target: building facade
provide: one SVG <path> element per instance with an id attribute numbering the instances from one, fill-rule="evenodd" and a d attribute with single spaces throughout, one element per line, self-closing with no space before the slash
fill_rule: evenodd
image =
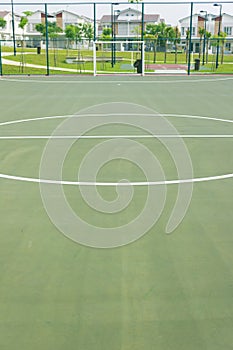
<path id="1" fill-rule="evenodd" d="M 13 43 L 10 42 L 13 40 L 12 15 L 12 13 L 8 11 L 0 11 L 0 18 L 1 18 L 6 21 L 6 23 L 5 27 L 1 28 L 0 29 L 0 37 L 2 41 L 2 45 L 13 46 Z M 20 28 L 19 27 L 21 16 L 20 16 L 16 14 L 14 16 L 14 20 L 15 38 L 16 40 L 20 40 L 22 36 L 22 29 Z"/>
<path id="2" fill-rule="evenodd" d="M 81 16 L 75 13 L 68 11 L 63 10 L 51 14 L 47 14 L 47 18 L 49 22 L 53 22 L 57 24 L 63 31 L 59 34 L 58 47 L 62 48 L 66 47 L 66 40 L 64 32 L 67 26 L 71 24 L 76 25 L 85 23 L 89 23 L 94 25 L 93 20 L 85 16 Z M 24 31 L 24 38 L 27 47 L 45 46 L 45 41 L 43 37 L 42 39 L 41 33 L 36 30 L 36 24 L 45 24 L 46 15 L 44 11 L 37 10 L 27 17 L 28 21 Z M 2 45 L 14 46 L 13 45 L 12 14 L 8 11 L 0 11 L 0 18 L 3 18 L 6 22 L 5 28 L 0 28 L 0 35 L 2 41 L 3 39 Z M 18 42 L 20 46 L 20 42 L 23 38 L 23 31 L 19 28 L 19 24 L 22 16 L 15 14 L 14 19 L 15 34 L 15 38 Z"/>
<path id="3" fill-rule="evenodd" d="M 226 33 L 226 37 L 224 45 L 224 49 L 225 53 L 233 53 L 233 16 L 229 15 L 230 14 L 223 13 L 221 17 L 211 14 L 205 14 L 207 15 L 197 14 L 193 15 L 192 22 L 192 29 L 191 33 L 192 41 L 191 51 L 195 53 L 199 53 L 200 49 L 200 38 L 199 29 L 206 29 L 206 31 L 211 33 L 212 38 L 218 34 L 219 26 L 220 24 L 220 32 Z M 181 42 L 184 48 L 185 46 L 186 40 L 188 33 L 190 29 L 190 16 L 179 20 L 179 24 L 181 36 Z M 209 50 L 214 53 L 216 49 L 216 45 L 211 45 L 211 41 L 210 39 Z"/>
<path id="4" fill-rule="evenodd" d="M 120 11 L 121 10 L 114 11 L 113 16 L 109 15 L 103 15 L 99 21 L 98 34 L 99 38 L 102 34 L 104 28 L 113 28 L 114 36 L 118 39 L 124 40 L 125 38 L 130 39 L 140 36 L 141 30 L 142 18 L 142 14 L 140 11 L 130 8 Z M 144 14 L 144 20 L 143 18 L 144 26 L 143 30 L 145 31 L 147 24 L 157 24 L 165 20 L 161 19 L 159 14 Z"/>

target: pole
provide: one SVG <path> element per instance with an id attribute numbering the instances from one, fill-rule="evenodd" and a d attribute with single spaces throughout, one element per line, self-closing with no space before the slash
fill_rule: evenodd
<path id="1" fill-rule="evenodd" d="M 0 75 L 2 76 L 3 75 L 2 68 L 2 56 L 1 43 L 1 39 L 0 41 Z"/>
<path id="2" fill-rule="evenodd" d="M 93 47 L 93 75 L 95 76 L 97 75 L 97 71 L 96 58 L 96 43 L 94 40 Z"/>
<path id="3" fill-rule="evenodd" d="M 144 1 L 142 4 L 142 11 L 141 26 L 141 41 L 145 40 L 144 39 Z"/>
<path id="4" fill-rule="evenodd" d="M 116 18 L 115 13 L 115 9 L 113 13 L 114 14 L 113 19 L 113 30 L 114 46 L 113 45 L 114 53 L 114 58 L 113 60 L 115 66 L 116 60 L 116 43 L 115 45 L 116 39 L 116 24 L 115 20 Z"/>
<path id="5" fill-rule="evenodd" d="M 218 60 L 219 62 L 219 43 L 220 45 L 219 40 L 220 34 L 221 24 L 222 10 L 222 6 L 223 5 L 219 4 L 216 6 L 220 6 L 219 22 L 218 29 L 218 38 L 217 47 L 216 62 L 216 69 L 217 69 L 219 65 Z"/>
<path id="6" fill-rule="evenodd" d="M 13 40 L 14 52 L 14 56 L 16 56 L 16 46 L 15 33 L 15 29 L 14 14 L 14 9 L 13 0 L 11 0 L 12 20 L 12 30 Z"/>
<path id="7" fill-rule="evenodd" d="M 47 6 L 47 2 L 45 5 L 45 23 L 46 29 L 45 27 L 46 31 L 46 56 L 47 72 L 48 77 L 50 73 L 49 70 L 49 46 L 48 29 L 48 21 Z"/>
<path id="8" fill-rule="evenodd" d="M 145 74 L 145 70 L 144 57 L 145 45 L 144 40 L 141 45 L 141 53 L 142 67 L 142 76 L 146 75 Z"/>
<path id="9" fill-rule="evenodd" d="M 191 2 L 190 17 L 190 26 L 189 33 L 190 31 L 189 36 L 189 44 L 188 61 L 188 75 L 190 75 L 191 63 L 191 52 L 192 36 L 192 26 L 193 10 L 193 2 Z"/>
<path id="10" fill-rule="evenodd" d="M 203 50 L 203 58 L 202 63 L 204 66 L 205 62 L 205 55 L 206 39 L 206 27 L 207 17 L 207 13 L 205 10 L 205 15 L 204 30 L 204 35 Z"/>
<path id="11" fill-rule="evenodd" d="M 94 8 L 94 41 L 96 41 L 96 3 L 93 4 Z"/>
<path id="12" fill-rule="evenodd" d="M 111 66 L 114 67 L 114 59 L 113 48 L 114 50 L 113 41 L 114 36 L 113 31 L 113 3 L 111 3 L 111 30 L 112 28 L 111 32 L 112 31 L 111 35 L 112 33 L 112 37 L 111 52 Z"/>

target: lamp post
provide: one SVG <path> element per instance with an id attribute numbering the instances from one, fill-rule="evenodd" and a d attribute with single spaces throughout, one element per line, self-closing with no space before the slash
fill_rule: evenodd
<path id="1" fill-rule="evenodd" d="M 11 0 L 11 5 L 12 21 L 12 30 L 13 40 L 14 52 L 14 56 L 16 56 L 16 45 L 15 34 L 15 30 L 14 15 L 14 7 L 13 0 Z"/>
<path id="2" fill-rule="evenodd" d="M 203 50 L 203 54 L 202 65 L 204 65 L 205 61 L 205 53 L 206 37 L 206 29 L 207 15 L 207 11 L 205 11 L 201 10 L 200 13 L 205 13 L 204 26 L 204 35 Z"/>
<path id="3" fill-rule="evenodd" d="M 219 55 L 219 40 L 221 27 L 222 13 L 222 5 L 220 4 L 215 3 L 213 6 L 219 6 L 220 8 L 219 17 L 218 32 L 217 50 L 216 59 L 216 68 L 217 70 L 219 63 L 218 65 Z"/>

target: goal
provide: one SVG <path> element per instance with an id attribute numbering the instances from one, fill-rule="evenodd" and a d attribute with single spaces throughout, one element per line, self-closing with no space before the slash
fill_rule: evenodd
<path id="1" fill-rule="evenodd" d="M 116 40 L 114 41 L 95 41 L 93 44 L 93 66 L 94 76 L 98 75 L 115 74 L 137 74 L 144 75 L 145 71 L 144 50 L 144 41 L 133 41 L 135 40 L 121 41 Z"/>

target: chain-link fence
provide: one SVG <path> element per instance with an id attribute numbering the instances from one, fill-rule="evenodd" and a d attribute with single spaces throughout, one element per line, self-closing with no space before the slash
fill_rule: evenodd
<path id="1" fill-rule="evenodd" d="M 96 55 L 97 68 L 105 73 L 137 73 L 134 64 L 141 54 L 139 48 L 135 48 L 134 41 L 144 41 L 144 50 L 145 74 L 167 73 L 233 73 L 233 2 L 223 2 L 216 4 L 208 2 L 173 3 L 139 2 L 127 2 L 116 3 L 104 2 L 54 4 L 34 3 L 1 3 L 0 8 L 0 75 L 21 74 L 40 74 L 44 75 L 59 74 L 94 74 L 94 57 Z M 93 44 L 98 41 L 107 42 L 101 46 Z M 107 45 L 111 41 L 117 42 L 115 44 Z M 94 46 L 96 51 L 94 56 L 93 50 Z"/>

